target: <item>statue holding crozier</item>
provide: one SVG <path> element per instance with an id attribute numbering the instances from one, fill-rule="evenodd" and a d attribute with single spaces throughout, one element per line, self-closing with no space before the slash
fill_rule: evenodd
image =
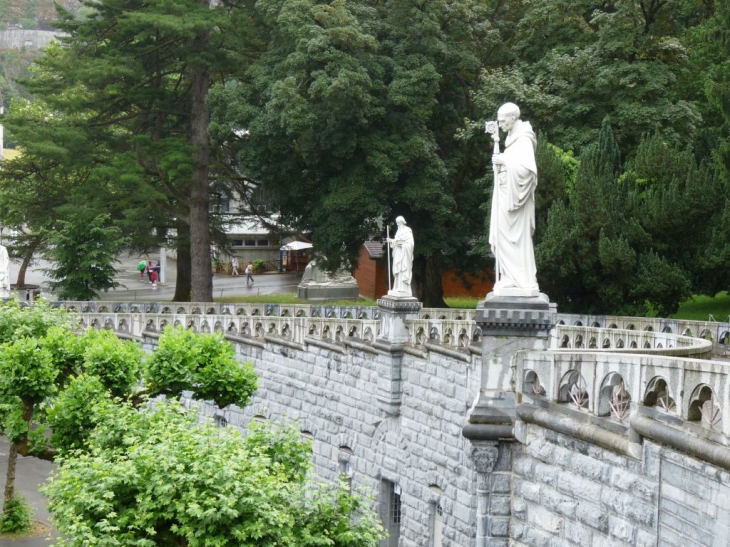
<path id="1" fill-rule="evenodd" d="M 499 108 L 497 121 L 486 122 L 486 132 L 492 135 L 494 146 L 492 161 L 494 172 L 494 187 L 491 208 L 489 243 L 495 259 L 495 283 L 493 293 L 498 296 L 518 296 L 533 297 L 539 295 L 532 237 L 535 229 L 535 191 L 537 184 L 537 171 L 535 158 L 536 138 L 530 123 L 520 120 L 520 109 L 515 103 L 506 103 Z M 499 129 L 506 133 L 503 153 L 499 148 Z"/>

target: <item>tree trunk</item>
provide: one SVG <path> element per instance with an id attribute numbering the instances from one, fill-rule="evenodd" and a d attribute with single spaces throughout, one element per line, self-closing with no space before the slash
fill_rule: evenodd
<path id="1" fill-rule="evenodd" d="M 210 84 L 210 70 L 201 64 L 193 67 L 192 82 L 191 136 L 191 143 L 195 149 L 194 156 L 196 167 L 192 177 L 190 208 L 190 239 L 192 300 L 198 302 L 211 302 L 213 297 L 211 258 L 210 254 L 211 246 L 209 222 L 209 162 L 210 158 L 209 129 L 210 114 L 206 99 Z M 193 41 L 192 50 L 201 51 L 208 47 L 208 32 L 201 32 Z M 207 0 L 197 0 L 202 4 L 209 5 Z"/>
<path id="2" fill-rule="evenodd" d="M 4 499 L 3 508 L 7 507 L 8 502 L 13 499 L 14 493 L 14 486 L 16 471 L 16 465 L 18 454 L 16 443 L 11 443 L 8 455 L 8 459 L 6 477 L 6 481 L 4 493 Z"/>
<path id="3" fill-rule="evenodd" d="M 436 259 L 432 258 L 414 260 L 414 273 L 414 281 L 417 281 L 414 290 L 414 295 L 422 302 L 424 307 L 447 307 L 443 297 L 443 292 L 441 271 Z"/>
<path id="4" fill-rule="evenodd" d="M 19 445 L 23 443 L 27 443 L 27 434 L 25 438 L 19 442 L 10 441 L 10 449 L 8 455 L 8 459 L 4 497 L 3 508 L 6 508 L 8 503 L 14 496 L 17 458 L 19 451 Z M 33 415 L 33 404 L 27 401 L 23 401 L 23 408 L 22 417 L 23 421 L 29 425 Z"/>
<path id="5" fill-rule="evenodd" d="M 184 220 L 178 219 L 176 228 L 177 232 L 176 251 L 177 249 L 177 269 L 175 293 L 173 297 L 173 301 L 178 302 L 191 302 L 191 263 L 190 240 L 190 229 L 188 225 Z"/>
<path id="6" fill-rule="evenodd" d="M 20 290 L 25 284 L 25 278 L 28 267 L 32 259 L 34 254 L 40 245 L 42 241 L 42 237 L 40 236 L 36 238 L 24 257 L 19 270 L 16 282 L 16 287 Z"/>

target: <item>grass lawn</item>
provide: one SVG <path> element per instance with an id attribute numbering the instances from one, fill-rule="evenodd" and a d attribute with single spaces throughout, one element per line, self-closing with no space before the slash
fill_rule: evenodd
<path id="1" fill-rule="evenodd" d="M 304 305 L 311 304 L 321 304 L 343 306 L 377 306 L 377 301 L 367 299 L 349 300 L 333 300 L 324 302 L 315 302 L 299 299 L 292 293 L 274 293 L 270 294 L 243 296 L 215 298 L 215 302 L 250 303 L 287 304 L 295 305 L 300 304 Z M 462 309 L 475 309 L 480 299 L 464 297 L 465 298 L 446 298 L 445 300 L 449 308 Z"/>
<path id="2" fill-rule="evenodd" d="M 713 320 L 710 315 L 714 318 L 715 321 L 723 322 L 727 321 L 730 314 L 730 295 L 726 290 L 719 293 L 714 297 L 699 295 L 680 304 L 678 312 L 671 318 L 706 321 Z"/>
<path id="3" fill-rule="evenodd" d="M 301 305 L 309 305 L 316 304 L 342 306 L 377 306 L 376 301 L 367 299 L 347 300 L 330 300 L 318 302 L 314 302 L 297 298 L 294 293 L 274 293 L 258 295 L 213 298 L 215 302 L 236 303 L 255 303 L 278 304 Z"/>
<path id="4" fill-rule="evenodd" d="M 706 321 L 710 319 L 710 314 L 717 321 L 727 321 L 730 314 L 730 294 L 725 291 L 718 293 L 715 297 L 697 296 L 680 304 L 678 313 L 670 318 Z M 271 294 L 217 298 L 214 301 L 244 303 L 259 303 L 304 305 L 317 303 L 299 299 L 292 293 L 276 293 Z M 445 300 L 449 308 L 460 309 L 475 309 L 481 299 L 475 298 L 463 297 L 459 298 L 446 298 Z M 319 303 L 324 305 L 347 306 L 377 306 L 376 301 L 367 299 L 357 300 L 334 300 Z"/>

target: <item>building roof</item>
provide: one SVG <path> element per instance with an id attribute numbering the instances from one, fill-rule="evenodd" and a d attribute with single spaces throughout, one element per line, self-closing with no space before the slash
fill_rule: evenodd
<path id="1" fill-rule="evenodd" d="M 371 241 L 373 240 L 362 243 L 364 247 L 368 253 L 371 259 L 379 259 L 383 254 L 383 243 L 379 241 Z"/>

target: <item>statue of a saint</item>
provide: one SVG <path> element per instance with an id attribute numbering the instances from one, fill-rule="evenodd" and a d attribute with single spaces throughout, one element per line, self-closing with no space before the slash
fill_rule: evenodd
<path id="1" fill-rule="evenodd" d="M 535 158 L 536 138 L 530 123 L 520 120 L 520 109 L 515 103 L 505 103 L 498 111 L 498 123 L 500 128 L 507 133 L 504 152 L 498 154 L 498 134 L 492 134 L 495 141 L 495 153 L 492 160 L 495 173 L 495 182 L 491 208 L 489 242 L 495 258 L 495 279 L 494 293 L 499 296 L 535 296 L 539 295 L 532 237 L 535 229 L 535 204 L 534 195 L 537 184 L 537 171 Z"/>
<path id="2" fill-rule="evenodd" d="M 10 298 L 10 270 L 9 272 L 10 263 L 9 256 L 6 247 L 0 245 L 0 298 Z"/>
<path id="3" fill-rule="evenodd" d="M 396 219 L 396 223 L 398 227 L 396 233 L 393 238 L 387 238 L 387 242 L 392 250 L 392 272 L 394 281 L 392 289 L 388 291 L 388 295 L 403 297 L 412 297 L 411 282 L 414 251 L 414 240 L 412 231 L 406 224 L 405 218 L 399 215 Z"/>

